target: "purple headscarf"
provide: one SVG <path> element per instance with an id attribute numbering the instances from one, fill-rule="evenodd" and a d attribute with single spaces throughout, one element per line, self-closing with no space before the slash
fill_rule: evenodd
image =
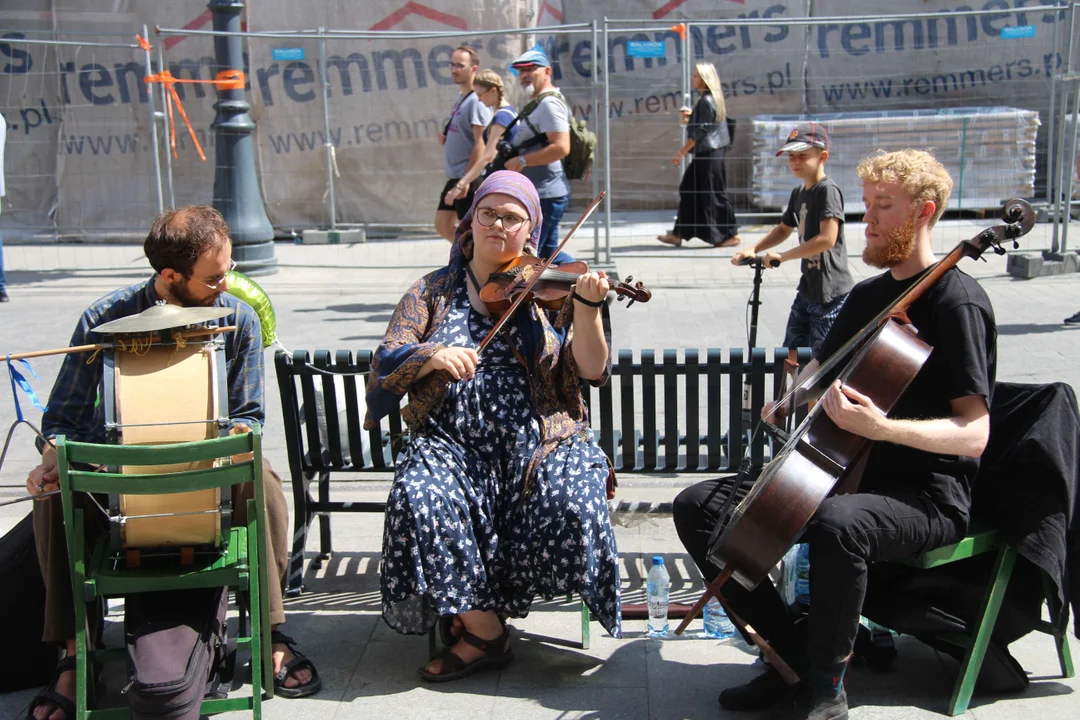
<path id="1" fill-rule="evenodd" d="M 502 170 L 489 175 L 475 192 L 472 204 L 469 210 L 460 222 L 455 232 L 454 243 L 451 250 L 451 258 L 460 253 L 460 240 L 465 233 L 470 230 L 474 211 L 481 200 L 488 195 L 497 193 L 513 197 L 525 207 L 532 225 L 531 233 L 526 243 L 535 255 L 541 233 L 543 220 L 539 197 L 533 183 L 521 173 Z"/>

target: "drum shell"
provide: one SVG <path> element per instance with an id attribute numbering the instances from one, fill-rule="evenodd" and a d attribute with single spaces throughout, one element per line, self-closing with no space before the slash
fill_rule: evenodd
<path id="1" fill-rule="evenodd" d="M 156 445 L 210 439 L 220 435 L 216 419 L 221 417 L 221 399 L 224 367 L 216 343 L 195 343 L 182 347 L 157 345 L 142 353 L 115 351 L 113 356 L 112 397 L 118 431 L 116 438 L 120 444 Z M 123 549 L 179 546 L 217 546 L 221 543 L 223 506 L 221 489 L 215 488 L 191 492 L 153 495 L 121 495 L 110 502 L 119 515 L 119 544 Z M 118 469 L 125 474 L 145 474 L 209 468 L 210 460 L 161 466 L 132 466 Z M 139 515 L 168 516 L 162 517 L 131 517 Z"/>

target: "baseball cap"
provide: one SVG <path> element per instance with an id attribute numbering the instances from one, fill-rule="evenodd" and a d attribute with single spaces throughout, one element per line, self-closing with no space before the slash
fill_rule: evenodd
<path id="1" fill-rule="evenodd" d="M 544 67 L 551 67 L 549 59 L 543 51 L 534 47 L 521 55 L 510 64 L 510 67 L 515 68 L 531 66 Z"/>
<path id="2" fill-rule="evenodd" d="M 821 124 L 814 122 L 806 122 L 798 125 L 789 135 L 786 144 L 775 155 L 779 156 L 786 152 L 801 152 L 812 147 L 828 150 L 829 146 L 828 136 L 825 129 Z"/>

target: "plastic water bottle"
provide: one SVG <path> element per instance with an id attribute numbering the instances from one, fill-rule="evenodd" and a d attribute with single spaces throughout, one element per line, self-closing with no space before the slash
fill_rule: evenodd
<path id="1" fill-rule="evenodd" d="M 647 577 L 647 597 L 649 617 L 648 622 L 648 636 L 656 638 L 661 638 L 667 635 L 669 630 L 668 616 L 669 602 L 670 578 L 665 566 L 663 556 L 652 556 L 652 566 Z"/>
<path id="2" fill-rule="evenodd" d="M 716 597 L 711 597 L 704 608 L 704 632 L 707 637 L 721 639 L 732 638 L 735 634 L 735 627 L 727 615 L 723 607 Z"/>
<path id="3" fill-rule="evenodd" d="M 796 563 L 795 598 L 796 602 L 804 607 L 809 606 L 810 602 L 809 589 L 810 565 L 809 556 L 809 546 L 805 543 L 798 545 L 798 551 Z"/>

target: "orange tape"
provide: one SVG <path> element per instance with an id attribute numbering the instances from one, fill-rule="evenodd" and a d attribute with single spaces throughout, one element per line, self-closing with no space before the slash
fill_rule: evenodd
<path id="1" fill-rule="evenodd" d="M 682 23 L 674 25 L 669 29 L 673 32 L 677 33 L 681 39 L 686 40 L 687 27 L 685 23 Z"/>
<path id="2" fill-rule="evenodd" d="M 170 145 L 175 159 L 179 157 L 176 148 L 176 125 L 173 119 L 173 106 L 174 102 L 189 132 L 191 138 L 201 160 L 205 162 L 206 157 L 183 107 L 181 100 L 175 88 L 177 83 L 198 84 L 211 84 L 222 90 L 244 90 L 246 83 L 246 78 L 244 72 L 240 70 L 225 70 L 218 72 L 214 80 L 188 79 L 175 78 L 168 69 L 145 77 L 144 83 L 160 83 L 167 89 L 166 104 L 170 119 Z M 140 46 L 145 40 L 139 36 Z M 148 44 L 145 49 L 150 49 Z"/>
<path id="3" fill-rule="evenodd" d="M 138 44 L 140 48 L 147 52 L 150 52 L 151 47 L 147 39 L 140 35 L 136 35 L 136 39 Z"/>

